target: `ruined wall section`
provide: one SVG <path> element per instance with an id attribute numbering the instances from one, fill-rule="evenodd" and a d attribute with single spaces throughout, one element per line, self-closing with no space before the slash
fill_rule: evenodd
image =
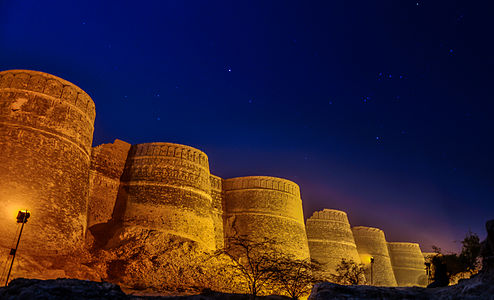
<path id="1" fill-rule="evenodd" d="M 222 182 L 225 202 L 225 238 L 237 235 L 246 235 L 253 239 L 260 239 L 267 238 L 275 240 L 285 254 L 301 259 L 310 258 L 306 234 L 299 188 L 297 184 L 285 179 L 263 176 L 251 176 L 226 179 Z"/>
<path id="2" fill-rule="evenodd" d="M 388 250 L 386 239 L 383 231 L 377 228 L 360 226 L 352 227 L 352 230 L 359 255 L 365 267 L 365 273 L 368 284 L 379 286 L 396 286 L 397 284 L 394 275 Z M 374 262 L 371 267 L 371 257 L 374 257 Z"/>
<path id="3" fill-rule="evenodd" d="M 311 259 L 321 264 L 321 276 L 329 280 L 331 274 L 335 274 L 337 266 L 341 263 L 342 259 L 351 260 L 358 264 L 361 262 L 346 212 L 330 209 L 325 209 L 323 210 L 314 212 L 312 216 L 307 220 L 307 235 Z"/>
<path id="4" fill-rule="evenodd" d="M 156 230 L 162 233 L 195 241 L 204 247 L 214 250 L 216 246 L 212 210 L 211 183 L 208 159 L 205 153 L 192 147 L 170 143 L 150 143 L 132 146 L 129 155 L 121 181 L 122 182 L 117 201 L 117 209 L 122 212 L 121 220 L 124 227 L 138 227 L 151 230 Z"/>
<path id="5" fill-rule="evenodd" d="M 40 72 L 23 70 L 0 71 L 0 202 L 2 207 L 0 219 L 0 246 L 9 248 L 16 231 L 15 217 L 19 209 L 29 209 L 32 213 L 28 226 L 23 234 L 23 253 L 39 251 L 43 248 L 43 255 L 66 253 L 82 245 L 87 223 L 86 215 L 88 202 L 90 157 L 95 117 L 95 107 L 93 101 L 83 90 L 71 83 L 55 76 Z"/>
<path id="6" fill-rule="evenodd" d="M 90 185 L 88 211 L 88 228 L 96 224 L 103 223 L 110 221 L 116 201 L 120 183 L 120 178 L 124 169 L 128 153 L 130 149 L 131 145 L 123 141 L 117 139 L 112 144 L 103 144 L 93 148 L 92 150 L 90 172 Z"/>
<path id="7" fill-rule="evenodd" d="M 218 249 L 224 247 L 224 205 L 225 207 L 224 201 L 222 185 L 223 185 L 223 179 L 215 175 L 211 175 L 210 178 L 211 186 L 212 208 L 212 215 L 214 227 L 216 248 Z"/>
<path id="8" fill-rule="evenodd" d="M 425 260 L 420 248 L 419 244 L 415 243 L 401 242 L 389 242 L 388 245 L 389 252 L 393 269 L 398 286 L 427 286 L 427 276 L 425 268 Z"/>

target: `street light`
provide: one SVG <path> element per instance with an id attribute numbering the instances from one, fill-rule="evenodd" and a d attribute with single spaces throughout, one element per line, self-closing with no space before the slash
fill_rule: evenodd
<path id="1" fill-rule="evenodd" d="M 432 263 L 428 262 L 423 263 L 425 264 L 427 279 L 427 284 L 430 284 L 431 280 L 431 264 Z"/>
<path id="2" fill-rule="evenodd" d="M 10 255 L 12 255 L 12 259 L 5 283 L 5 286 L 7 286 L 13 265 L 15 257 L 20 241 L 24 225 L 27 221 L 30 216 L 30 212 L 26 209 L 27 210 L 19 210 L 16 219 L 17 219 L 17 223 L 21 223 L 22 224 L 15 248 L 11 249 L 10 251 Z"/>
<path id="3" fill-rule="evenodd" d="M 371 285 L 373 285 L 373 269 L 374 261 L 374 257 L 372 257 L 370 258 L 371 268 Z"/>

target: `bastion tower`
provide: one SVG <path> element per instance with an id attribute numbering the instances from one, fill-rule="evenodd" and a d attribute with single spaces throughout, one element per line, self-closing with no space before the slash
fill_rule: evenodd
<path id="1" fill-rule="evenodd" d="M 307 220 L 307 235 L 309 246 L 311 259 L 321 264 L 321 275 L 329 279 L 331 274 L 335 274 L 337 266 L 341 263 L 342 259 L 351 260 L 358 264 L 361 262 L 346 212 L 332 209 L 325 209 L 323 210 L 314 212 L 312 216 Z"/>
<path id="2" fill-rule="evenodd" d="M 15 220 L 18 209 L 29 209 L 32 215 L 29 221 L 29 230 L 24 231 L 22 244 L 30 246 L 23 248 L 23 253 L 32 253 L 44 249 L 42 255 L 64 254 L 83 245 L 84 237 L 87 224 L 86 215 L 88 201 L 90 157 L 95 115 L 95 106 L 91 98 L 83 90 L 71 83 L 55 76 L 41 72 L 21 70 L 0 71 L 0 203 L 2 204 L 0 220 L 0 247 L 9 248 L 16 231 Z"/>
<path id="3" fill-rule="evenodd" d="M 195 241 L 200 245 L 208 249 L 216 249 L 216 239 L 214 229 L 211 190 L 211 182 L 208 159 L 205 153 L 192 147 L 170 143 L 148 143 L 135 145 L 130 148 L 125 167 L 121 179 L 121 185 L 117 199 L 114 216 L 125 227 L 139 227 L 145 229 L 149 229 Z"/>
<path id="4" fill-rule="evenodd" d="M 389 242 L 388 245 L 389 252 L 393 269 L 398 286 L 427 286 L 427 276 L 425 268 L 425 260 L 418 243 L 400 242 Z"/>
<path id="5" fill-rule="evenodd" d="M 225 224 L 225 239 L 237 235 L 245 235 L 252 239 L 272 238 L 280 246 L 280 251 L 297 259 L 306 259 L 310 257 L 305 229 L 301 197 L 298 185 L 286 179 L 264 176 L 249 176 L 228 179 L 224 179 L 223 183 Z"/>
<path id="6" fill-rule="evenodd" d="M 352 229 L 356 245 L 362 262 L 365 266 L 365 275 L 368 283 L 372 285 L 381 286 L 395 286 L 397 285 L 393 271 L 388 250 L 388 248 L 384 233 L 381 229 L 371 227 L 359 226 L 352 227 Z M 375 262 L 371 263 L 371 258 L 373 258 Z"/>

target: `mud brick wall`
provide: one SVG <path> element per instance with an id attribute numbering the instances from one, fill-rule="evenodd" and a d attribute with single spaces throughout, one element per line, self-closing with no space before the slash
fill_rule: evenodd
<path id="1" fill-rule="evenodd" d="M 308 247 L 299 188 L 295 183 L 285 179 L 262 176 L 252 176 L 227 179 L 223 181 L 223 189 L 225 201 L 225 236 L 228 237 L 236 234 L 248 236 L 252 239 L 258 239 L 267 238 L 275 240 L 285 254 L 301 259 L 310 258 Z"/>
<path id="2" fill-rule="evenodd" d="M 93 148 L 92 150 L 90 172 L 90 186 L 88 212 L 88 228 L 96 224 L 109 222 L 112 216 L 120 184 L 120 178 L 124 169 L 128 153 L 130 149 L 131 145 L 123 141 L 117 139 L 111 144 L 103 144 Z"/>
<path id="3" fill-rule="evenodd" d="M 330 274 L 336 274 L 336 269 L 343 259 L 347 260 L 351 260 L 357 264 L 361 262 L 346 212 L 330 209 L 325 209 L 323 210 L 314 212 L 312 216 L 307 220 L 307 234 L 310 253 L 311 258 L 321 264 L 321 275 L 326 278 L 330 278 Z"/>
<path id="4" fill-rule="evenodd" d="M 156 230 L 196 241 L 203 246 L 210 249 L 216 248 L 213 218 L 210 175 L 208 159 L 205 153 L 192 147 L 170 143 L 150 143 L 148 144 L 132 145 L 122 179 L 122 184 L 118 195 L 117 206 L 124 206 L 122 220 L 124 226 L 136 226 Z"/>
<path id="5" fill-rule="evenodd" d="M 0 192 L 0 201 L 4 212 L 0 218 L 0 246 L 9 248 L 16 231 L 15 217 L 18 209 L 28 209 L 33 213 L 23 234 L 22 246 L 25 252 L 43 251 L 43 254 L 54 254 L 67 252 L 82 244 L 87 224 L 87 207 L 88 201 L 90 157 L 95 115 L 95 106 L 91 98 L 82 90 L 73 84 L 55 76 L 40 72 L 23 70 L 0 71 Z"/>
<path id="6" fill-rule="evenodd" d="M 364 263 L 366 270 L 365 275 L 368 283 L 373 285 L 382 286 L 397 286 L 393 271 L 389 255 L 386 239 L 383 231 L 377 228 L 361 226 L 357 226 L 352 228 L 353 233 L 358 252 L 361 258 L 362 263 Z M 372 277 L 371 274 L 371 268 L 370 257 L 374 257 L 374 263 L 372 269 Z"/>
<path id="7" fill-rule="evenodd" d="M 425 260 L 418 243 L 398 242 L 388 242 L 388 248 L 393 269 L 398 286 L 427 286 L 427 277 L 425 267 Z"/>

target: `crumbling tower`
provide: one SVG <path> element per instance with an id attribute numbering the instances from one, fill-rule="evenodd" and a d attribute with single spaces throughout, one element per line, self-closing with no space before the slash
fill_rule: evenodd
<path id="1" fill-rule="evenodd" d="M 357 226 L 352 228 L 355 241 L 360 258 L 365 267 L 365 275 L 368 283 L 377 286 L 397 286 L 393 271 L 388 251 L 387 242 L 386 242 L 384 233 L 381 229 L 361 226 Z M 371 263 L 371 258 L 373 258 L 375 262 Z"/>
<path id="2" fill-rule="evenodd" d="M 389 252 L 393 269 L 398 286 L 423 286 L 427 285 L 427 276 L 425 268 L 425 260 L 418 243 L 399 242 L 389 242 L 388 245 Z"/>
<path id="3" fill-rule="evenodd" d="M 341 263 L 342 259 L 353 260 L 356 264 L 360 264 L 360 259 L 350 225 L 347 216 L 345 212 L 332 209 L 326 209 L 314 212 L 312 216 L 307 221 L 307 235 L 311 259 L 321 264 L 322 276 L 330 280 L 330 274 L 335 274 L 337 266 Z"/>
<path id="4" fill-rule="evenodd" d="M 212 204 L 210 174 L 207 155 L 200 150 L 187 146 L 170 143 L 150 143 L 133 145 L 130 150 L 124 172 L 121 178 L 121 186 L 118 196 L 114 217 L 120 221 L 124 227 L 138 227 L 195 241 L 201 246 L 210 249 L 216 249 L 216 245 L 212 212 Z"/>
<path id="5" fill-rule="evenodd" d="M 0 219 L 0 247 L 9 247 L 16 230 L 15 217 L 18 209 L 29 209 L 32 213 L 28 228 L 23 235 L 23 253 L 64 254 L 82 245 L 86 227 L 86 214 L 88 201 L 90 156 L 95 115 L 95 106 L 92 100 L 83 90 L 71 83 L 55 76 L 41 72 L 22 70 L 0 71 L 0 201 L 2 208 Z"/>
<path id="6" fill-rule="evenodd" d="M 245 235 L 252 239 L 258 239 L 267 238 L 275 240 L 285 254 L 301 259 L 306 259 L 310 257 L 308 247 L 299 188 L 297 184 L 285 179 L 263 176 L 251 176 L 227 179 L 223 180 L 223 188 L 225 208 L 225 238 L 237 235 Z"/>

